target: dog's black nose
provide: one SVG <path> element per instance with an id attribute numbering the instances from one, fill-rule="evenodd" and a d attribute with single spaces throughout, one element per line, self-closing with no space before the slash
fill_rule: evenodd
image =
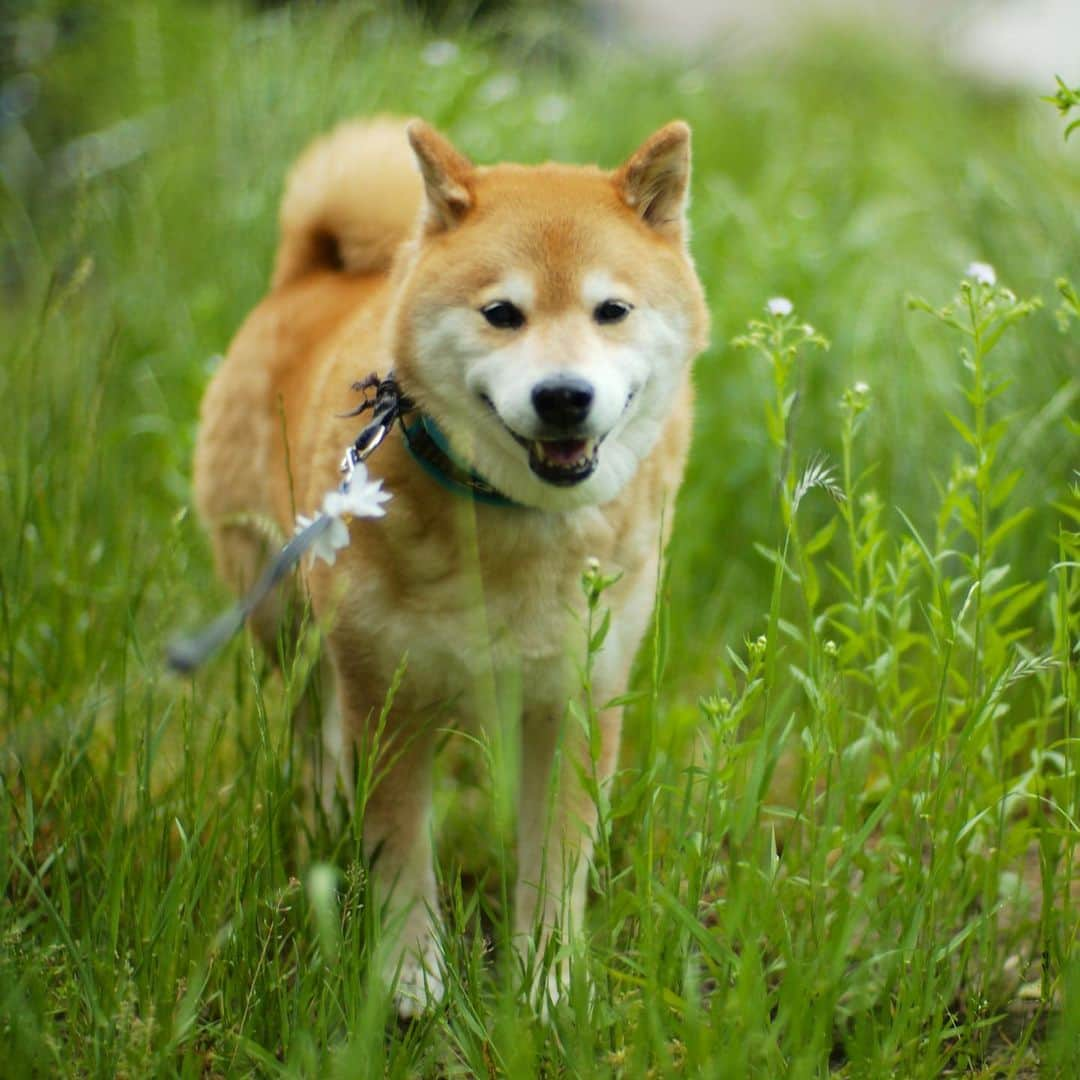
<path id="1" fill-rule="evenodd" d="M 587 418 L 594 396 L 593 386 L 586 380 L 572 375 L 561 375 L 548 378 L 537 384 L 532 391 L 532 401 L 537 414 L 544 423 L 553 427 L 568 429 L 580 424 Z"/>

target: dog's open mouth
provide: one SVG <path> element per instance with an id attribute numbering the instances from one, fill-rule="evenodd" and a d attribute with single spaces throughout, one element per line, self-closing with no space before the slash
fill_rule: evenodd
<path id="1" fill-rule="evenodd" d="M 505 429 L 528 452 L 530 470 L 544 481 L 557 486 L 573 486 L 587 479 L 596 469 L 601 438 L 566 438 L 528 439 L 516 432 L 503 422 Z M 485 395 L 481 394 L 480 399 L 488 409 L 498 417 L 498 412 L 493 402 Z"/>
<path id="2" fill-rule="evenodd" d="M 597 466 L 599 440 L 592 438 L 578 438 L 580 439 L 520 440 L 529 451 L 529 466 L 536 475 L 545 481 L 560 486 L 571 486 L 581 482 L 590 476 Z"/>

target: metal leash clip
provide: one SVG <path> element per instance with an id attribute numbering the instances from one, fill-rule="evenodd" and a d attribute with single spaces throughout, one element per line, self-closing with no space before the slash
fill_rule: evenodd
<path id="1" fill-rule="evenodd" d="M 412 403 L 401 391 L 392 373 L 380 381 L 378 374 L 373 373 L 352 385 L 354 390 L 365 394 L 364 400 L 354 409 L 341 416 L 348 417 L 359 415 L 368 410 L 372 410 L 372 420 L 359 434 L 342 459 L 340 470 L 348 478 L 356 467 L 378 448 L 397 419 L 413 407 Z M 366 391 L 375 389 L 374 397 L 368 397 Z"/>

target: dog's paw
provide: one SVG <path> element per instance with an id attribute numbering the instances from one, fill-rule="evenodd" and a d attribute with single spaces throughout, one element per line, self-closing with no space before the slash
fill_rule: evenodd
<path id="1" fill-rule="evenodd" d="M 434 940 L 428 940 L 419 954 L 411 950 L 405 953 L 396 969 L 397 975 L 393 996 L 399 1019 L 409 1021 L 417 1018 L 440 1003 L 444 995 L 445 987 L 439 965 L 438 952 Z"/>

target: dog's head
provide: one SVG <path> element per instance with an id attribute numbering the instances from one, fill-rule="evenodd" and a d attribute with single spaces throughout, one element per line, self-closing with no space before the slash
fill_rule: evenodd
<path id="1" fill-rule="evenodd" d="M 655 445 L 687 374 L 688 363 L 705 344 L 708 320 L 701 289 L 686 249 L 685 214 L 690 163 L 688 126 L 677 121 L 658 130 L 615 172 L 559 165 L 474 167 L 444 137 L 417 120 L 407 130 L 424 181 L 425 203 L 418 235 L 402 259 L 391 347 L 406 392 L 444 428 L 455 450 L 502 493 L 525 505 L 556 511 L 605 502 L 617 495 Z"/>

